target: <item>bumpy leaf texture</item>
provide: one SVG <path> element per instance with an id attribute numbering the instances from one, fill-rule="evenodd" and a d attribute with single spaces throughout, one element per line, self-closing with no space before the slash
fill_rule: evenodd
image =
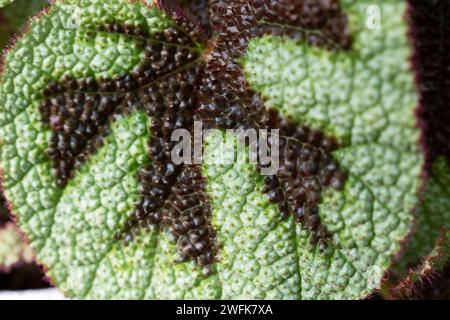
<path id="1" fill-rule="evenodd" d="M 8 1 L 4 2 L 0 2 L 0 47 L 3 51 L 4 46 L 10 41 L 13 35 L 19 32 L 29 18 L 40 10 L 45 6 L 49 4 L 48 0 L 35 0 L 31 1 L 25 0 L 17 0 L 10 3 Z"/>
<path id="2" fill-rule="evenodd" d="M 206 1 L 158 1 L 154 3 L 120 0 L 102 1 L 58 0 L 47 12 L 30 24 L 29 30 L 6 55 L 0 90 L 1 164 L 5 194 L 40 263 L 44 264 L 53 282 L 70 298 L 217 298 L 336 299 L 365 297 L 378 285 L 411 228 L 424 161 L 415 114 L 418 98 L 409 61 L 413 49 L 407 39 L 406 2 L 398 0 L 284 1 L 209 1 L 209 11 L 205 12 Z M 238 140 L 223 130 L 231 128 L 280 128 L 280 171 L 266 178 L 258 173 L 263 164 L 218 164 L 208 160 L 225 158 L 227 148 L 238 148 Z M 193 120 L 202 120 L 206 127 L 220 130 L 206 139 L 203 165 L 174 165 L 169 156 L 174 144 L 169 138 L 174 129 L 183 128 L 191 132 Z"/>
<path id="3" fill-rule="evenodd" d="M 450 71 L 447 67 L 450 62 L 450 40 L 448 36 L 450 28 L 447 22 L 450 18 L 450 3 L 446 1 L 428 1 L 408 0 L 408 18 L 411 25 L 410 34 L 414 44 L 413 63 L 415 67 L 420 95 L 420 106 L 419 113 L 420 125 L 423 129 L 422 141 L 426 151 L 426 173 L 429 178 L 424 189 L 424 200 L 417 210 L 417 219 L 415 227 L 400 264 L 400 269 L 405 270 L 405 266 L 416 264 L 424 257 L 430 254 L 439 237 L 441 227 L 450 228 L 450 128 L 448 124 L 450 120 Z"/>
<path id="4" fill-rule="evenodd" d="M 32 259 L 31 252 L 23 240 L 19 232 L 18 228 L 13 225 L 9 220 L 9 214 L 4 197 L 0 194 L 0 273 L 10 273 L 11 270 L 31 263 Z M 49 5 L 47 0 L 37 0 L 33 1 L 23 0 L 18 0 L 11 3 L 7 2 L 3 8 L 0 2 L 0 50 L 4 50 L 4 47 L 14 34 L 19 32 L 20 28 L 24 26 L 25 22 L 33 15 L 43 8 L 45 5 Z M 3 285 L 2 279 L 0 281 Z"/>
<path id="5" fill-rule="evenodd" d="M 13 223 L 9 222 L 0 227 L 0 272 L 8 272 L 12 268 L 22 263 L 30 263 L 33 259 L 31 251 L 26 244 L 22 241 L 21 236 L 19 231 Z"/>

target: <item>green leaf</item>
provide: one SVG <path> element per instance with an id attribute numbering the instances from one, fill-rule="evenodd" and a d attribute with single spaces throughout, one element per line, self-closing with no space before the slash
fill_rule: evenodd
<path id="1" fill-rule="evenodd" d="M 47 0 L 35 0 L 31 1 L 25 0 L 16 0 L 14 1 L 6 1 L 0 2 L 0 48 L 3 48 L 8 41 L 12 41 L 11 37 L 15 34 L 19 32 L 20 28 L 24 26 L 26 21 L 45 6 L 49 4 Z"/>
<path id="2" fill-rule="evenodd" d="M 2 8 L 10 4 L 16 0 L 0 0 L 0 8 Z"/>
<path id="3" fill-rule="evenodd" d="M 23 263 L 27 264 L 33 262 L 33 256 L 30 249 L 22 237 L 19 230 L 15 224 L 9 221 L 9 214 L 5 200 L 2 194 L 0 197 L 0 273 L 9 273 L 13 268 L 20 267 Z"/>
<path id="4" fill-rule="evenodd" d="M 422 160 L 417 144 L 418 134 L 414 113 L 417 97 L 413 86 L 408 60 L 410 49 L 405 37 L 406 27 L 401 16 L 394 13 L 404 11 L 403 1 L 391 1 L 383 3 L 368 1 L 342 1 L 347 7 L 354 30 L 354 42 L 352 51 L 337 54 L 304 45 L 300 46 L 281 38 L 269 37 L 253 40 L 244 63 L 246 72 L 250 82 L 262 95 L 270 106 L 277 108 L 297 121 L 322 129 L 338 138 L 343 147 L 334 153 L 341 165 L 349 170 L 349 177 L 343 193 L 329 193 L 321 205 L 321 214 L 343 247 L 326 257 L 311 251 L 301 241 L 299 245 L 299 272 L 303 280 L 302 297 L 312 298 L 321 297 L 333 298 L 356 297 L 355 286 L 367 294 L 371 283 L 378 287 L 381 276 L 388 267 L 391 259 L 401 248 L 401 239 L 407 235 L 412 223 L 411 211 L 417 203 L 416 193 Z M 382 25 L 379 30 L 371 30 L 366 27 L 367 11 L 370 5 L 376 5 L 380 10 Z"/>
<path id="5" fill-rule="evenodd" d="M 284 36 L 266 35 L 253 38 L 239 60 L 249 84 L 268 106 L 298 126 L 307 126 L 336 138 L 340 146 L 331 154 L 348 175 L 342 190 L 329 188 L 323 191 L 319 209 L 320 219 L 331 235 L 323 248 L 313 241 L 315 230 L 309 231 L 308 222 L 298 223 L 290 217 L 281 220 L 280 206 L 273 202 L 265 191 L 265 180 L 253 164 L 218 165 L 206 162 L 200 167 L 211 209 L 211 223 L 217 233 L 218 252 L 210 276 L 192 259 L 179 263 L 180 251 L 173 233 L 163 225 L 151 224 L 132 232 L 132 240 L 127 243 L 118 236 L 133 216 L 140 196 L 139 169 L 158 161 L 151 159 L 147 142 L 159 134 L 151 129 L 158 118 L 149 118 L 141 108 L 127 110 L 113 119 L 98 150 L 83 157 L 67 176 L 54 170 L 55 162 L 51 157 L 52 137 L 61 119 L 42 116 L 41 111 L 48 96 L 59 92 L 58 83 L 70 84 L 71 79 L 110 79 L 134 73 L 147 58 L 143 41 L 162 42 L 158 34 L 172 27 L 184 33 L 189 25 L 171 19 L 157 7 L 124 0 L 98 1 L 68 0 L 56 2 L 46 14 L 31 23 L 29 30 L 8 53 L 0 86 L 0 135 L 2 139 L 0 165 L 4 174 L 3 185 L 6 196 L 39 261 L 45 265 L 52 280 L 67 296 L 81 298 L 210 298 L 345 299 L 366 297 L 378 285 L 411 228 L 413 219 L 412 209 L 417 206 L 423 156 L 418 144 L 419 130 L 416 126 L 415 109 L 418 100 L 408 60 L 411 50 L 406 34 L 407 26 L 402 17 L 405 7 L 404 1 L 341 1 L 342 10 L 349 18 L 353 42 L 349 50 L 330 50 Z M 205 42 L 190 33 L 193 41 L 185 47 L 197 59 L 173 71 L 189 75 L 188 66 L 215 58 L 208 50 L 216 45 L 215 41 Z M 205 158 L 223 159 L 224 137 L 233 142 L 231 148 L 237 148 L 234 138 L 222 133 L 208 138 L 205 147 Z M 375 5 L 381 15 L 381 28 L 369 28 L 366 23 L 369 5 Z M 130 25 L 145 35 L 131 35 L 124 30 Z M 164 43 L 177 52 L 185 45 Z M 50 101 L 52 110 L 64 103 Z M 164 98 L 181 92 L 165 92 Z M 105 94 L 86 90 L 84 94 Z M 308 35 L 316 31 L 298 30 Z M 162 76 L 154 82 L 163 83 Z M 184 77 L 176 83 L 183 85 Z"/>
<path id="6" fill-rule="evenodd" d="M 448 162 L 445 158 L 440 157 L 434 163 L 429 173 L 429 178 L 425 187 L 425 193 L 423 202 L 418 208 L 416 214 L 417 218 L 415 222 L 415 227 L 410 240 L 407 245 L 397 268 L 399 271 L 406 270 L 409 265 L 413 265 L 421 261 L 423 257 L 430 255 L 439 237 L 441 228 L 450 228 L 450 168 Z"/>
<path id="7" fill-rule="evenodd" d="M 392 296 L 396 298 L 409 299 L 448 299 L 450 293 L 448 276 L 450 272 L 450 232 L 447 228 L 442 228 L 433 248 L 428 255 L 423 260 L 419 266 L 409 270 L 407 276 L 398 283 L 391 291 Z"/>
<path id="8" fill-rule="evenodd" d="M 8 272 L 12 268 L 17 265 L 21 263 L 31 263 L 33 259 L 33 256 L 28 246 L 22 241 L 21 236 L 19 231 L 13 223 L 8 223 L 0 227 L 0 272 Z"/>
<path id="9" fill-rule="evenodd" d="M 395 268 L 396 274 L 401 276 L 410 267 L 420 262 L 424 256 L 429 255 L 438 237 L 441 228 L 450 228 L 450 189 L 449 185 L 450 179 L 450 146 L 448 142 L 450 138 L 450 128 L 448 124 L 450 117 L 450 111 L 447 107 L 448 99 L 447 95 L 449 82 L 445 80 L 449 77 L 449 69 L 441 67 L 448 51 L 447 32 L 434 33 L 430 31 L 437 25 L 447 28 L 446 22 L 450 16 L 449 3 L 428 1 L 409 1 L 410 11 L 409 19 L 413 25 L 411 31 L 414 47 L 414 54 L 412 59 L 417 77 L 418 87 L 420 94 L 420 106 L 418 114 L 423 131 L 421 139 L 426 151 L 426 164 L 424 173 L 429 177 L 424 189 L 424 201 L 416 210 L 417 219 L 413 232 L 400 262 Z M 436 61 L 443 61 L 437 64 Z"/>

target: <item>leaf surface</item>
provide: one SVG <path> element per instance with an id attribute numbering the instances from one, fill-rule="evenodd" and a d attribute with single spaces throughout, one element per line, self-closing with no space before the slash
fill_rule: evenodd
<path id="1" fill-rule="evenodd" d="M 12 3 L 14 0 L 0 0 L 0 8 L 2 8 Z"/>
<path id="2" fill-rule="evenodd" d="M 4 7 L 0 2 L 0 48 L 3 48 L 8 42 L 8 41 L 12 42 L 12 36 L 20 31 L 20 28 L 24 27 L 26 21 L 45 6 L 49 4 L 47 0 L 36 0 L 32 1 L 22 0 L 17 0 L 9 4 L 8 1 L 4 2 Z"/>
<path id="3" fill-rule="evenodd" d="M 415 226 L 401 259 L 397 267 L 398 270 L 407 270 L 409 266 L 414 265 L 430 254 L 438 241 L 441 228 L 450 228 L 450 189 L 449 185 L 450 177 L 450 169 L 448 165 L 448 161 L 444 158 L 440 156 L 435 162 L 429 172 L 430 177 L 427 181 L 423 202 L 418 208 L 416 212 L 417 218 L 415 222 Z"/>
<path id="4" fill-rule="evenodd" d="M 414 53 L 412 60 L 419 85 L 420 101 L 419 115 L 420 125 L 423 129 L 421 140 L 425 147 L 426 153 L 426 161 L 425 172 L 428 176 L 428 180 L 424 189 L 424 201 L 417 209 L 416 213 L 417 217 L 415 227 L 398 267 L 403 271 L 421 261 L 423 257 L 430 255 L 439 235 L 441 228 L 448 228 L 450 224 L 450 190 L 448 186 L 450 179 L 450 157 L 449 146 L 450 132 L 448 124 L 450 113 L 448 106 L 449 100 L 449 84 L 447 80 L 450 74 L 448 68 L 450 42 L 447 36 L 449 27 L 446 22 L 450 16 L 450 4 L 446 2 L 428 2 L 409 0 L 408 19 L 412 25 L 410 34 L 414 47 Z M 439 32 L 433 32 L 437 25 Z"/>
<path id="5" fill-rule="evenodd" d="M 8 272 L 12 268 L 20 263 L 31 263 L 33 259 L 31 251 L 26 244 L 22 241 L 20 233 L 16 226 L 14 224 L 9 222 L 4 225 L 0 226 L 0 272 Z"/>
<path id="6" fill-rule="evenodd" d="M 117 236 L 134 215 L 141 191 L 138 177 L 141 168 L 154 164 L 147 141 L 159 135 L 151 126 L 158 121 L 139 108 L 133 108 L 114 117 L 108 124 L 101 144 L 91 154 L 88 143 L 73 158 L 76 163 L 64 179 L 59 179 L 49 152 L 54 134 L 63 130 L 59 118 L 42 119 L 42 104 L 48 98 L 54 108 L 63 105 L 61 101 L 53 103 L 46 93 L 52 83 L 69 83 L 70 79 L 116 79 L 134 73 L 147 58 L 143 42 L 161 43 L 176 51 L 185 45 L 192 55 L 199 54 L 196 61 L 174 68 L 173 73 L 189 75 L 190 66 L 208 58 L 201 40 L 185 30 L 186 26 L 157 6 L 123 0 L 99 1 L 68 0 L 56 2 L 46 14 L 31 23 L 29 30 L 8 53 L 0 86 L 0 135 L 2 139 L 0 165 L 3 171 L 3 186 L 7 197 L 40 262 L 45 265 L 54 283 L 70 297 L 87 298 L 203 298 L 343 299 L 364 297 L 377 287 L 412 226 L 412 209 L 417 205 L 423 156 L 418 144 L 419 130 L 416 126 L 415 110 L 418 98 L 408 60 L 412 50 L 406 38 L 407 25 L 399 13 L 405 12 L 404 1 L 341 1 L 342 10 L 348 16 L 352 40 L 349 50 L 332 50 L 287 36 L 264 35 L 251 39 L 244 53 L 238 60 L 250 88 L 266 105 L 299 126 L 308 126 L 336 139 L 340 147 L 331 153 L 348 175 L 342 190 L 324 188 L 319 206 L 320 219 L 330 234 L 323 249 L 314 240 L 307 222 L 298 223 L 291 217 L 282 220 L 280 208 L 265 192 L 265 181 L 253 164 L 202 164 L 201 170 L 211 211 L 211 225 L 217 233 L 217 257 L 208 276 L 192 258 L 180 263 L 180 251 L 173 233 L 157 224 L 149 224 L 132 232 L 132 241 L 127 243 Z M 209 137 L 205 145 L 205 157 L 222 158 L 223 137 L 237 143 L 223 132 L 217 136 Z M 167 43 L 158 36 L 171 28 L 188 33 L 193 41 L 187 45 Z M 366 23 L 368 6 L 375 3 L 382 18 L 382 28 L 369 28 Z M 100 98 L 106 95 L 102 90 L 85 90 L 85 94 Z M 295 32 L 305 33 L 312 42 L 311 32 L 293 28 Z M 160 83 L 173 74 L 165 74 L 154 81 Z M 139 31 L 132 36 L 126 29 Z"/>

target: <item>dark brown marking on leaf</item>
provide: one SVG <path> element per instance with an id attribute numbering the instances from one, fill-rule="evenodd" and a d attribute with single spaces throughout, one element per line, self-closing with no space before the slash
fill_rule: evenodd
<path id="1" fill-rule="evenodd" d="M 300 1 L 284 0 L 254 0 L 253 3 L 255 14 L 259 22 L 259 32 L 277 35 L 286 35 L 293 39 L 305 41 L 312 45 L 334 47 L 338 47 L 342 49 L 349 49 L 351 46 L 351 40 L 350 31 L 348 27 L 348 18 L 343 12 L 340 7 L 339 0 L 304 0 Z"/>
<path id="2" fill-rule="evenodd" d="M 212 29 L 210 24 L 209 5 L 209 0 L 180 0 L 180 4 L 184 9 L 189 11 L 192 14 L 196 16 L 199 22 L 202 27 L 207 38 L 211 37 L 212 33 Z"/>
<path id="3" fill-rule="evenodd" d="M 190 4 L 183 3 L 175 0 L 156 0 L 155 4 L 159 9 L 168 14 L 180 29 L 185 31 L 191 38 L 200 43 L 206 43 L 211 35 L 211 30 L 209 24 L 206 24 L 200 19 L 204 19 L 206 14 L 198 13 L 194 13 L 191 9 L 196 9 L 195 4 L 198 4 L 200 8 L 208 9 L 207 3 L 206 5 L 204 1 L 193 0 L 195 1 L 188 1 Z"/>
<path id="4" fill-rule="evenodd" d="M 123 25 L 119 23 L 113 21 L 97 27 L 99 31 L 103 31 L 111 33 L 116 33 L 123 34 L 131 36 L 139 37 L 140 38 L 145 39 L 149 38 L 149 34 L 147 29 L 146 26 L 142 26 L 132 25 L 127 24 Z"/>
<path id="5" fill-rule="evenodd" d="M 182 260 L 192 257 L 203 267 L 206 274 L 210 273 L 209 265 L 213 263 L 217 253 L 215 242 L 215 232 L 210 222 L 211 212 L 205 191 L 200 165 L 176 165 L 171 160 L 171 152 L 176 143 L 171 141 L 172 132 L 177 129 L 185 129 L 192 132 L 194 118 L 195 100 L 192 93 L 201 73 L 202 64 L 197 64 L 188 69 L 169 77 L 166 81 L 147 88 L 139 92 L 141 100 L 147 113 L 152 120 L 151 129 L 153 136 L 150 141 L 149 150 L 152 163 L 139 171 L 139 188 L 140 198 L 137 204 L 137 209 L 129 221 L 124 235 L 126 242 L 132 241 L 141 224 L 150 225 L 159 223 L 168 228 L 177 240 L 177 244 Z"/>
<path id="6" fill-rule="evenodd" d="M 205 182 L 202 176 L 200 166 L 184 166 L 180 173 L 176 183 L 172 189 L 171 197 L 168 202 L 169 206 L 166 211 L 163 217 L 165 223 L 171 226 L 173 232 L 178 238 L 177 245 L 183 260 L 194 257 L 199 265 L 203 267 L 206 273 L 210 273 L 209 266 L 216 260 L 217 250 L 215 241 L 216 233 L 211 223 L 211 210 L 205 190 Z"/>
<path id="7" fill-rule="evenodd" d="M 192 32 L 186 34 L 184 30 L 181 30 L 174 27 L 170 27 L 160 33 L 155 33 L 150 36 L 148 32 L 145 27 L 139 26 L 126 25 L 122 25 L 116 22 L 111 22 L 99 27 L 99 31 L 104 31 L 110 33 L 114 33 L 123 34 L 132 37 L 134 37 L 145 42 L 152 43 L 163 43 L 194 48 L 195 48 L 196 44 L 191 36 Z"/>
<path id="8" fill-rule="evenodd" d="M 58 184 L 65 185 L 71 176 L 73 170 L 79 167 L 86 159 L 86 157 L 99 147 L 102 143 L 101 137 L 107 133 L 108 118 L 117 111 L 124 98 L 113 95 L 88 94 L 81 92 L 75 93 L 62 93 L 54 97 L 47 98 L 40 107 L 43 122 L 47 124 L 52 130 L 53 134 L 51 140 L 48 155 L 53 159 L 52 163 L 57 176 Z M 47 93 L 53 93 L 53 90 L 57 90 L 61 87 L 56 83 L 51 83 L 47 89 Z"/>
<path id="9" fill-rule="evenodd" d="M 210 52 L 204 74 L 198 90 L 200 105 L 197 113 L 211 127 L 226 129 L 249 129 L 280 129 L 280 169 L 276 175 L 265 177 L 266 193 L 271 202 L 277 203 L 281 212 L 284 217 L 292 215 L 297 222 L 302 222 L 312 232 L 311 241 L 323 248 L 331 237 L 319 217 L 319 206 L 323 189 L 329 188 L 342 189 L 346 176 L 330 153 L 338 147 L 333 138 L 326 137 L 321 132 L 305 127 L 298 127 L 288 119 L 284 119 L 275 111 L 265 107 L 259 95 L 251 89 L 237 61 L 246 51 L 248 42 L 254 35 L 262 33 L 260 21 L 267 19 L 260 9 L 270 7 L 268 21 L 273 21 L 276 15 L 286 20 L 280 2 L 260 1 L 248 1 L 244 2 L 234 1 L 213 1 L 211 14 L 213 25 L 218 36 Z M 330 35 L 336 34 L 336 27 L 341 25 L 343 19 L 339 10 L 330 3 L 331 8 L 321 6 L 322 2 L 317 2 L 316 10 L 312 10 L 318 17 L 329 16 L 332 11 L 338 18 L 335 26 L 330 27 L 330 23 L 320 22 L 310 19 L 296 17 L 286 21 L 299 24 L 303 29 L 311 26 L 334 30 Z M 298 29 L 295 33 L 297 38 L 306 40 L 318 45 L 334 48 L 338 44 L 348 46 L 350 39 L 343 36 L 330 42 L 326 36 L 321 41 L 315 34 L 312 39 L 306 31 Z M 271 26 L 271 33 L 278 29 L 277 34 L 283 34 L 283 28 Z M 284 1 L 290 16 L 295 17 L 288 3 Z M 287 36 L 292 34 L 288 27 Z M 294 8 L 303 8 L 303 6 L 294 6 Z"/>
<path id="10" fill-rule="evenodd" d="M 118 76 L 114 79 L 98 79 L 90 78 L 78 80 L 67 77 L 60 83 L 54 82 L 49 83 L 43 93 L 45 98 L 40 106 L 40 110 L 43 122 L 51 128 L 53 133 L 48 153 L 52 161 L 59 185 L 64 186 L 72 176 L 74 171 L 102 144 L 104 136 L 108 134 L 110 118 L 128 111 L 133 108 L 142 104 L 140 92 L 151 90 L 158 81 L 165 81 L 173 73 L 199 58 L 199 51 L 193 47 L 179 46 L 180 42 L 185 45 L 193 42 L 176 29 L 167 29 L 164 33 L 156 35 L 150 41 L 143 41 L 144 51 L 144 60 L 131 74 Z M 136 34 L 131 29 L 127 29 L 129 33 Z"/>
<path id="11" fill-rule="evenodd" d="M 281 129 L 280 170 L 276 175 L 265 177 L 265 192 L 270 200 L 278 205 L 283 217 L 293 216 L 296 221 L 303 222 L 312 233 L 312 242 L 322 248 L 325 243 L 329 243 L 330 237 L 318 214 L 322 190 L 326 188 L 342 189 L 346 176 L 330 153 L 338 147 L 333 138 L 327 137 L 319 131 L 297 125 L 265 106 L 260 96 L 250 88 L 237 61 L 245 53 L 250 38 L 266 34 L 274 34 L 289 37 L 333 50 L 349 48 L 351 42 L 346 18 L 335 1 L 272 1 L 264 0 L 236 1 L 209 1 L 196 1 L 195 5 L 161 0 L 155 3 L 177 23 L 178 28 L 170 28 L 159 34 L 150 36 L 144 27 L 123 25 L 112 22 L 100 27 L 100 31 L 123 34 L 135 38 L 145 47 L 144 58 L 139 66 L 130 74 L 111 79 L 91 79 L 75 80 L 68 78 L 61 83 L 50 83 L 44 94 L 45 98 L 40 108 L 43 120 L 54 132 L 49 152 L 60 185 L 64 186 L 78 166 L 96 150 L 114 116 L 138 108 L 145 111 L 150 118 L 149 156 L 153 162 L 140 169 L 138 175 L 140 196 L 134 212 L 116 238 L 129 243 L 142 231 L 156 225 L 169 229 L 176 240 L 182 260 L 194 258 L 207 275 L 211 273 L 211 264 L 218 260 L 218 248 L 215 231 L 211 223 L 211 207 L 205 191 L 205 183 L 199 165 L 175 165 L 171 160 L 171 153 L 175 143 L 170 141 L 173 130 L 182 128 L 192 132 L 193 120 L 203 120 L 204 128 Z M 202 8 L 208 7 L 209 12 L 191 12 L 198 6 Z M 73 148 L 65 142 L 80 136 Z M 77 112 L 68 112 L 73 107 Z"/>
<path id="12" fill-rule="evenodd" d="M 450 1 L 430 1 L 408 0 L 408 14 L 410 26 L 410 33 L 414 48 L 413 64 L 417 77 L 417 83 L 420 95 L 419 119 L 424 132 L 422 139 L 426 150 L 428 168 L 430 168 L 437 156 L 445 156 L 450 163 L 450 50 Z"/>

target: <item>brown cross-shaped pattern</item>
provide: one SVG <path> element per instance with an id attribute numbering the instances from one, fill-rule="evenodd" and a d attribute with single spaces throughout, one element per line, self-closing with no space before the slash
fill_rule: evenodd
<path id="1" fill-rule="evenodd" d="M 102 31 L 123 34 L 137 39 L 144 49 L 145 57 L 135 71 L 112 79 L 74 79 L 67 77 L 60 82 L 52 82 L 46 88 L 40 110 L 44 123 L 51 128 L 53 135 L 48 152 L 59 184 L 63 187 L 74 173 L 103 142 L 103 137 L 108 134 L 108 125 L 117 117 L 137 109 L 145 110 L 150 119 L 152 136 L 149 140 L 149 156 L 153 162 L 138 171 L 140 197 L 133 215 L 116 238 L 126 242 L 133 241 L 134 234 L 155 224 L 168 229 L 176 238 L 181 260 L 194 258 L 207 274 L 211 271 L 210 266 L 219 258 L 216 232 L 210 221 L 212 210 L 205 191 L 205 182 L 199 165 L 176 165 L 171 160 L 171 152 L 176 142 L 171 142 L 171 135 L 174 130 L 183 128 L 192 131 L 194 120 L 201 120 L 205 129 L 280 129 L 280 167 L 277 174 L 265 177 L 265 193 L 270 200 L 278 205 L 282 218 L 292 217 L 310 230 L 312 243 L 322 248 L 331 242 L 330 234 L 320 220 L 319 211 L 322 190 L 326 188 L 342 189 L 346 176 L 330 153 L 338 147 L 335 140 L 314 129 L 297 125 L 276 111 L 265 106 L 261 97 L 251 89 L 237 61 L 245 52 L 250 39 L 267 34 L 283 36 L 332 50 L 347 50 L 351 45 L 346 16 L 342 13 L 338 0 L 227 0 L 167 1 L 159 0 L 155 4 L 175 21 L 175 26 L 159 33 L 150 35 L 145 27 L 133 27 L 112 22 L 98 28 Z"/>

